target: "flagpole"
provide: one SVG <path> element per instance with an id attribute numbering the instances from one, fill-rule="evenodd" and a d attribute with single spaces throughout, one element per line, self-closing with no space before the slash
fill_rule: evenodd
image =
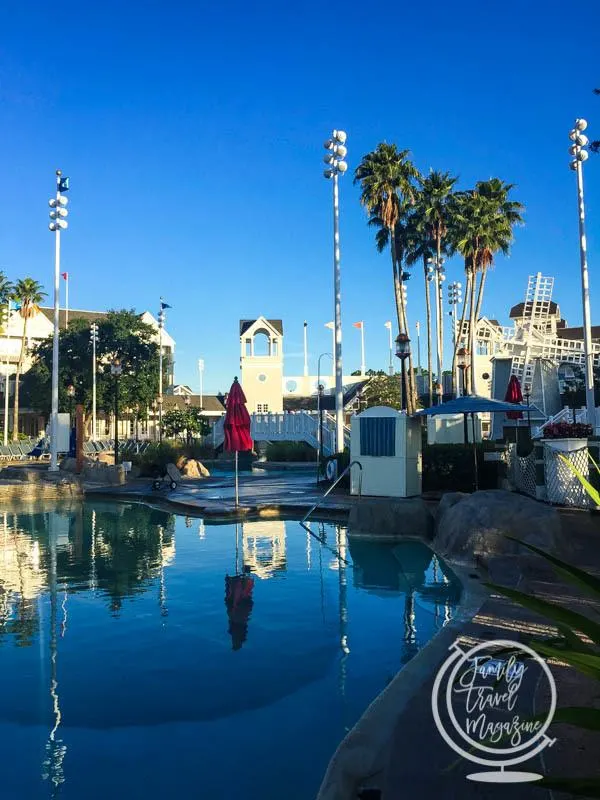
<path id="1" fill-rule="evenodd" d="M 160 296 L 159 327 L 159 395 L 158 399 L 159 407 L 159 443 L 162 443 L 162 422 L 163 388 L 163 325 L 164 321 L 163 298 Z"/>
<path id="2" fill-rule="evenodd" d="M 392 377 L 394 375 L 393 360 L 393 349 L 392 326 L 391 321 L 385 323 L 385 327 L 388 329 L 389 339 L 389 373 Z"/>
<path id="3" fill-rule="evenodd" d="M 60 297 L 60 232 L 61 228 L 58 224 L 54 227 L 55 237 L 54 298 L 54 315 L 52 369 L 51 396 L 51 424 L 50 459 L 49 472 L 58 472 L 58 417 L 59 395 L 59 319 Z M 54 208 L 60 209 L 60 202 L 61 170 L 56 170 L 56 177 L 57 187 Z M 13 425 L 18 425 L 18 421 L 14 420 Z"/>
<path id="4" fill-rule="evenodd" d="M 69 322 L 69 273 L 64 273 L 66 274 L 65 283 L 66 283 L 65 300 L 66 309 L 65 310 L 65 326 L 67 329 Z"/>
<path id="5" fill-rule="evenodd" d="M 4 437 L 3 442 L 4 446 L 8 446 L 9 403 L 9 369 L 10 365 L 9 358 L 10 341 L 9 334 L 10 319 L 11 313 L 11 301 L 10 298 L 7 302 L 6 332 L 5 333 L 7 342 L 6 355 L 5 388 L 4 424 Z"/>
<path id="6" fill-rule="evenodd" d="M 365 349 L 364 326 L 364 320 L 361 324 L 361 375 L 365 375 L 366 371 L 365 356 Z"/>
<path id="7" fill-rule="evenodd" d="M 308 322 L 304 321 L 304 375 L 305 377 L 309 375 L 308 366 L 308 358 L 307 335 L 307 323 Z"/>

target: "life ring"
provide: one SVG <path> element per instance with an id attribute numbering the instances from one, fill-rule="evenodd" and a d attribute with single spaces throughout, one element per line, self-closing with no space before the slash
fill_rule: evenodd
<path id="1" fill-rule="evenodd" d="M 327 479 L 332 481 L 336 479 L 337 475 L 337 460 L 333 459 L 328 461 L 326 469 L 326 475 Z"/>

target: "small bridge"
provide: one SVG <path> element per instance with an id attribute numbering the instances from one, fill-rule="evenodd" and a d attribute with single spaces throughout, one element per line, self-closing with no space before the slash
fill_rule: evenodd
<path id="1" fill-rule="evenodd" d="M 289 413 L 251 414 L 251 436 L 254 441 L 285 441 L 304 442 L 318 449 L 319 427 L 319 419 L 318 415 L 301 412 L 296 413 Z M 325 411 L 323 418 L 322 453 L 327 456 L 334 454 L 335 432 L 335 418 Z M 224 418 L 220 418 L 214 425 L 212 435 L 212 442 L 215 447 L 221 446 L 224 441 Z M 344 426 L 344 444 L 349 448 L 350 440 L 350 427 Z"/>

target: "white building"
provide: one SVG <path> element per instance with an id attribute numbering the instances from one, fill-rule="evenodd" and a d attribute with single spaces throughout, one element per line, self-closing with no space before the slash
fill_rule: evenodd
<path id="1" fill-rule="evenodd" d="M 4 394 L 7 373 L 9 378 L 9 399 L 14 395 L 14 378 L 20 353 L 24 328 L 24 320 L 19 311 L 13 310 L 7 323 L 0 334 L 0 373 L 1 377 L 0 388 L 1 392 L 0 408 L 4 408 Z M 26 373 L 31 367 L 33 352 L 37 344 L 53 335 L 54 308 L 41 306 L 39 312 L 27 320 L 26 356 L 22 372 Z M 173 384 L 174 372 L 174 358 L 175 342 L 164 328 L 162 338 L 164 362 L 164 380 L 165 392 L 169 391 Z M 31 409 L 21 408 L 19 416 L 19 431 L 36 437 L 44 430 L 45 420 Z M 68 310 L 68 320 L 83 319 L 89 323 L 101 321 L 109 312 L 97 311 Z M 159 342 L 159 329 L 158 322 L 150 312 L 146 311 L 141 314 L 141 319 L 155 330 L 154 341 Z M 66 325 L 66 311 L 61 308 L 59 316 L 60 329 L 64 329 Z M 102 436 L 108 434 L 108 427 L 102 420 L 99 424 L 98 436 Z M 12 399 L 10 405 L 9 428 L 12 428 Z"/>

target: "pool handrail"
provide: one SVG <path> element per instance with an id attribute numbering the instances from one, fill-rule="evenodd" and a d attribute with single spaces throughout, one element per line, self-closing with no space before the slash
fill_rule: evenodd
<path id="1" fill-rule="evenodd" d="M 350 470 L 355 465 L 360 468 L 358 490 L 358 497 L 361 498 L 362 492 L 362 472 L 363 468 L 361 462 L 357 460 L 353 460 L 348 465 L 322 496 L 317 503 L 312 506 L 308 512 L 303 518 L 300 523 L 303 527 L 309 517 L 319 506 L 323 501 Z"/>

